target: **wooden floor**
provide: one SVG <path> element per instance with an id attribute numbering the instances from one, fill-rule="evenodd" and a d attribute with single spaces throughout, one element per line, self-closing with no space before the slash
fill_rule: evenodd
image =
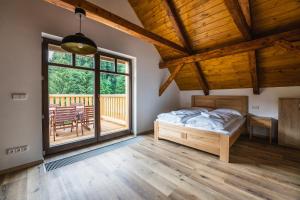
<path id="1" fill-rule="evenodd" d="M 71 133 L 71 128 L 66 128 L 65 130 L 61 129 L 57 131 L 58 136 L 57 136 L 55 142 L 54 140 L 53 133 L 50 137 L 50 145 L 53 146 L 60 145 L 65 143 L 69 143 L 94 137 L 94 132 L 93 125 L 90 125 L 90 130 L 84 128 L 83 131 L 83 136 L 81 131 L 80 125 L 79 124 L 79 130 L 78 128 L 79 136 L 77 136 L 75 128 Z M 105 120 L 101 120 L 101 135 L 107 135 L 112 133 L 121 131 L 128 128 L 127 127 L 127 126 Z"/>
<path id="2" fill-rule="evenodd" d="M 0 199 L 11 200 L 45 200 L 49 199 L 58 200 L 76 199 L 80 200 L 89 199 L 128 199 L 132 200 L 145 199 L 183 199 L 187 200 L 200 199 L 235 199 L 239 200 L 246 199 L 280 199 L 285 200 L 300 199 L 300 151 L 252 141 L 245 139 L 239 139 L 232 149 L 231 154 L 231 164 L 221 162 L 216 156 L 164 141 L 154 142 L 151 136 L 143 136 L 143 140 L 131 145 L 114 150 L 80 162 L 45 173 L 42 165 L 40 166 L 2 177 L 0 192 Z"/>

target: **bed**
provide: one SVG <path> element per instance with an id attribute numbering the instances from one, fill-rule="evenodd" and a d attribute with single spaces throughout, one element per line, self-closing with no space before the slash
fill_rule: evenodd
<path id="1" fill-rule="evenodd" d="M 208 107 L 214 109 L 220 108 L 224 108 L 233 109 L 239 111 L 244 117 L 243 122 L 238 124 L 231 133 L 227 134 L 223 134 L 219 132 L 214 131 L 202 130 L 190 127 L 158 121 L 154 121 L 154 139 L 157 140 L 162 139 L 170 141 L 190 147 L 210 153 L 219 156 L 220 160 L 225 162 L 229 162 L 229 158 L 230 148 L 239 137 L 241 133 L 246 132 L 246 124 L 247 124 L 245 119 L 248 112 L 248 96 L 199 96 L 195 95 L 197 96 L 192 96 L 191 103 L 191 107 Z"/>

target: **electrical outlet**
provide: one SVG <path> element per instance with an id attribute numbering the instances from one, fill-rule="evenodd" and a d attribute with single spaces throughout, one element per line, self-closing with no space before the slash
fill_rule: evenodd
<path id="1" fill-rule="evenodd" d="M 28 145 L 23 145 L 25 146 L 21 146 L 21 152 L 24 152 L 28 150 Z"/>
<path id="2" fill-rule="evenodd" d="M 19 153 L 23 152 L 28 151 L 29 147 L 28 149 L 28 145 L 24 145 L 20 146 L 12 147 L 6 149 L 6 154 L 9 155 L 17 153 Z"/>
<path id="3" fill-rule="evenodd" d="M 259 110 L 259 106 L 258 105 L 254 105 L 253 104 L 252 109 L 257 110 Z"/>
<path id="4" fill-rule="evenodd" d="M 20 153 L 21 152 L 21 148 L 20 147 L 16 147 L 18 148 L 15 148 L 15 153 Z"/>
<path id="5" fill-rule="evenodd" d="M 12 148 L 8 148 L 6 151 L 6 153 L 7 155 L 12 154 L 14 153 L 14 149 Z"/>

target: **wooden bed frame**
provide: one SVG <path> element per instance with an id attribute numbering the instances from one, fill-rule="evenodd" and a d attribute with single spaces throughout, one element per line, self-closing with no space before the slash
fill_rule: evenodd
<path id="1" fill-rule="evenodd" d="M 246 120 L 236 131 L 229 136 L 229 135 L 220 134 L 215 132 L 202 130 L 161 122 L 154 122 L 154 136 L 155 140 L 162 139 L 168 140 L 177 143 L 184 145 L 220 156 L 220 160 L 225 162 L 229 162 L 229 156 L 230 148 L 243 132 L 246 131 Z M 214 109 L 219 108 L 229 108 L 237 110 L 241 112 L 245 117 L 248 112 L 248 96 L 192 96 L 192 107 L 209 107 Z"/>

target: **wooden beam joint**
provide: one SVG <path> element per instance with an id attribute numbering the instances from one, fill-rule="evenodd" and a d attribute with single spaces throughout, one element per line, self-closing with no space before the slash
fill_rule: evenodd
<path id="1" fill-rule="evenodd" d="M 247 52 L 272 46 L 273 46 L 276 41 L 281 40 L 285 40 L 290 42 L 297 41 L 299 40 L 300 30 L 300 28 L 298 28 L 293 30 L 281 33 L 258 38 L 253 40 L 242 42 L 224 47 L 215 49 L 184 57 L 164 62 L 161 62 L 159 66 L 161 68 L 165 68 L 170 67 L 175 65 L 186 64 L 199 61 L 222 57 L 235 54 Z"/>
<path id="2" fill-rule="evenodd" d="M 180 65 L 175 68 L 175 69 L 170 75 L 167 79 L 160 87 L 159 92 L 159 96 L 161 96 L 167 88 L 176 77 L 177 75 L 180 71 L 184 65 Z"/>
<path id="3" fill-rule="evenodd" d="M 252 25 L 251 19 L 250 4 L 249 0 L 224 0 L 225 4 L 235 24 L 241 33 L 244 39 L 247 41 L 252 39 L 251 31 L 250 29 Z M 256 54 L 255 50 L 248 52 L 249 64 L 250 71 L 252 83 L 253 91 L 254 94 L 259 94 L 260 92 L 259 85 L 258 70 L 259 72 L 258 67 L 256 61 Z"/>
<path id="4" fill-rule="evenodd" d="M 173 1 L 174 0 L 162 0 L 164 6 L 173 25 L 175 32 L 185 48 L 187 49 L 188 55 L 192 55 L 194 53 L 192 48 L 192 44 L 182 21 L 176 9 L 176 7 Z M 209 88 L 203 72 L 199 63 L 195 62 L 196 63 L 192 63 L 199 83 L 204 92 L 205 95 L 209 95 Z"/>

